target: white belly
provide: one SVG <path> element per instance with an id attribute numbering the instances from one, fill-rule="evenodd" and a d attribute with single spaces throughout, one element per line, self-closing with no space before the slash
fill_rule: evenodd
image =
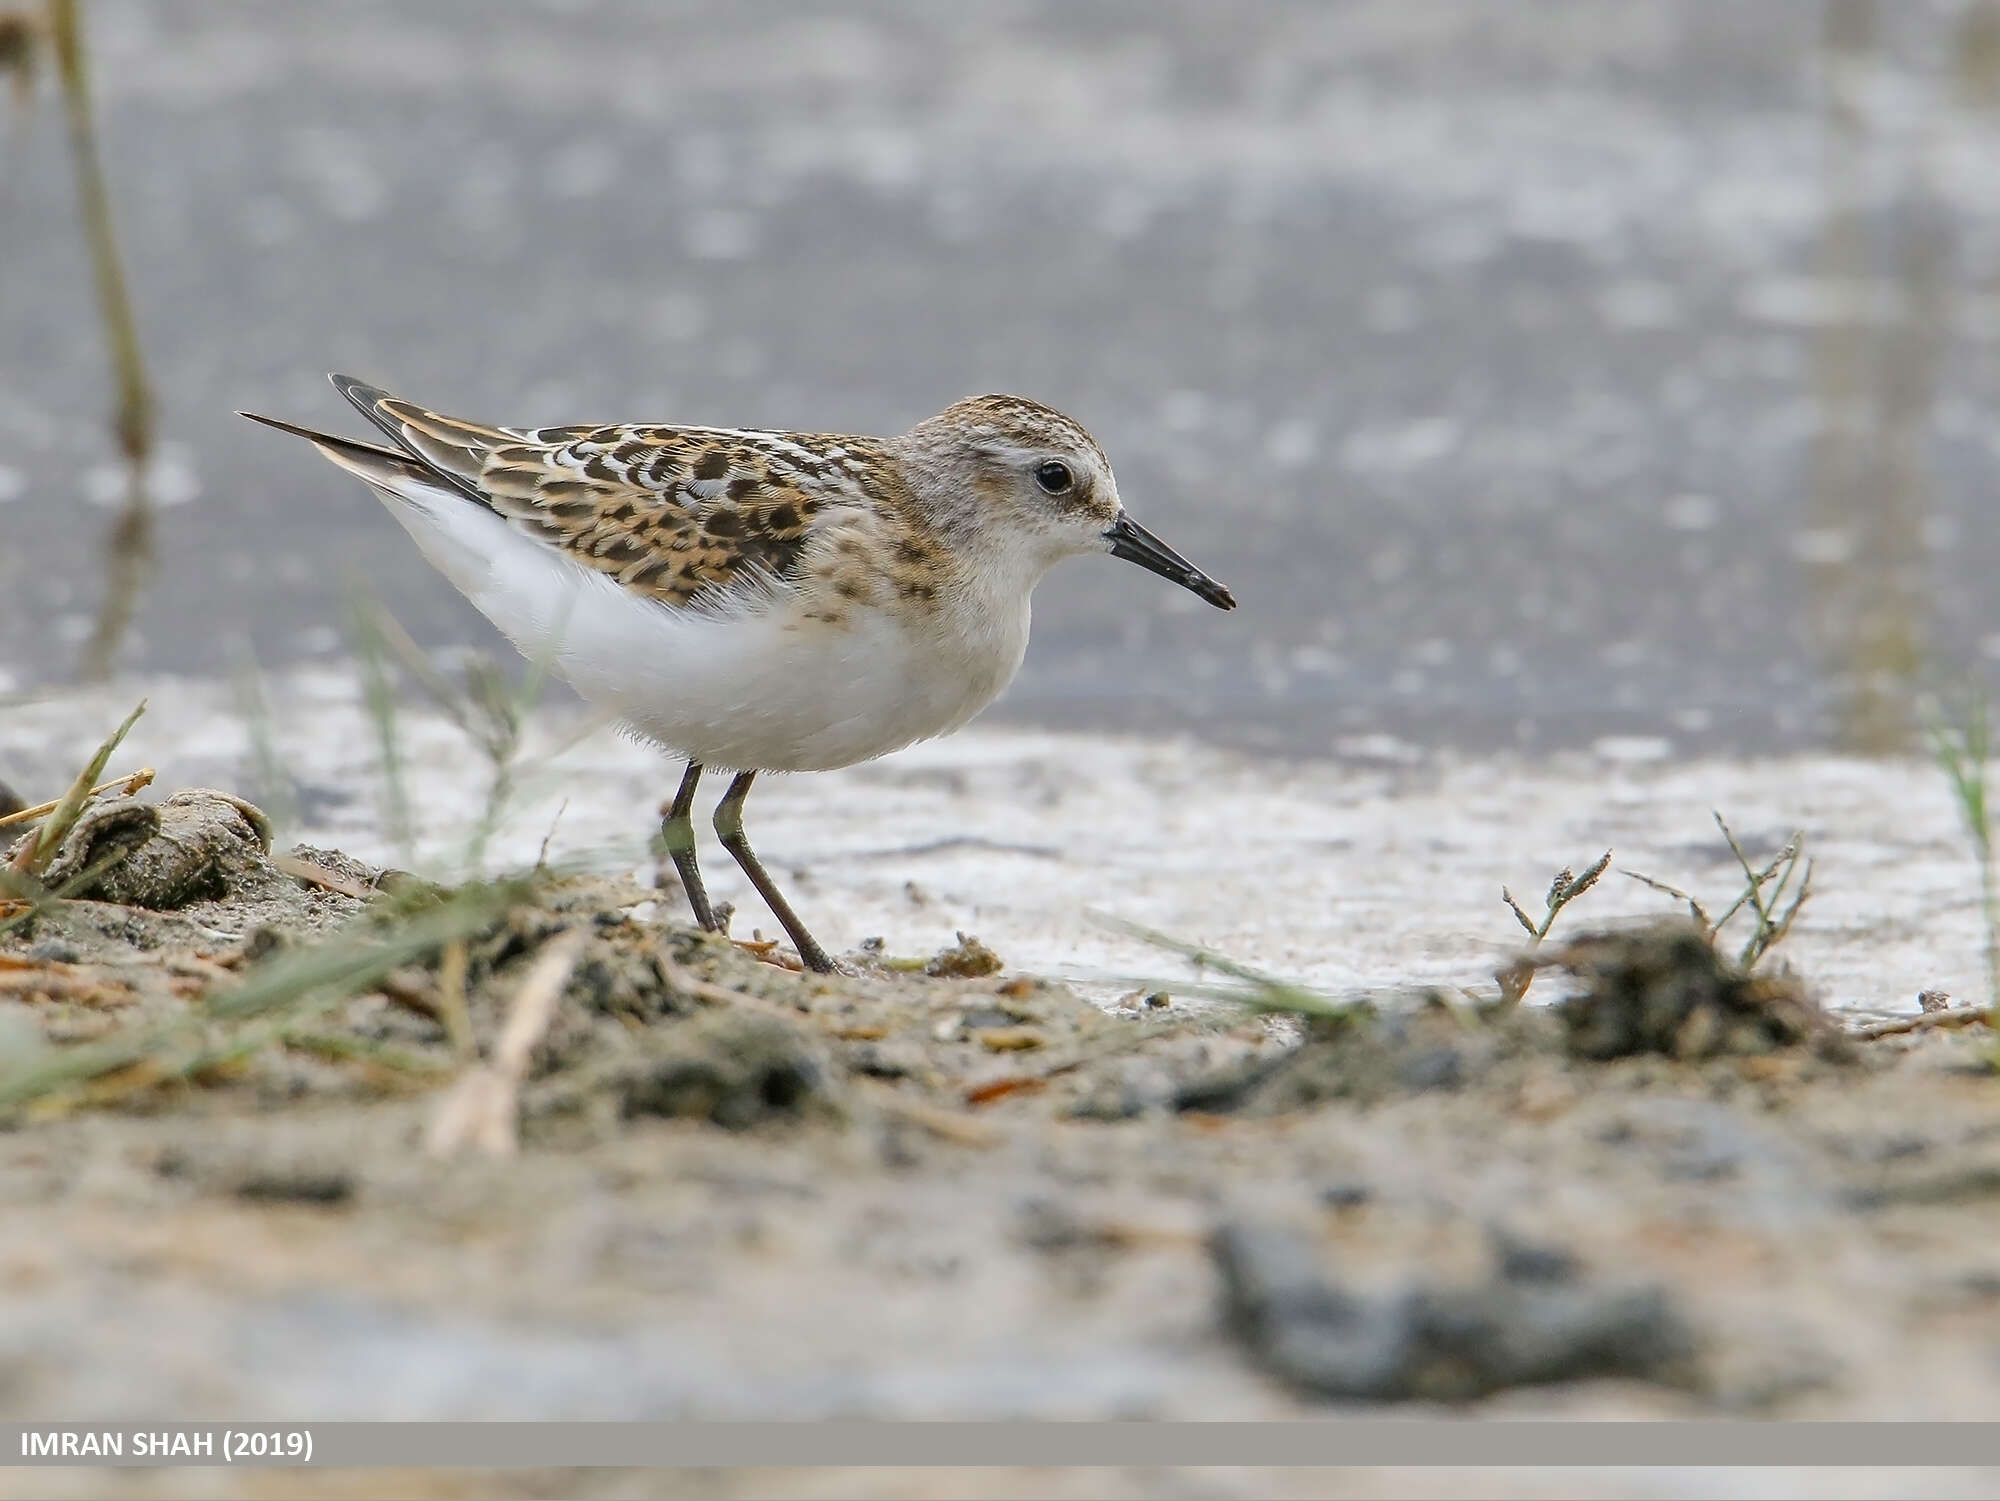
<path id="1" fill-rule="evenodd" d="M 716 614 L 666 606 L 632 595 L 607 576 L 574 563 L 483 510 L 462 503 L 447 507 L 390 506 L 429 558 L 530 660 L 544 660 L 582 695 L 669 750 L 716 768 L 803 771 L 847 766 L 960 727 L 1011 682 L 1025 649 L 1029 614 L 1024 597 L 1016 620 L 981 620 L 973 630 L 917 631 L 883 610 L 854 609 L 842 625 L 803 620 L 783 602 L 759 613 Z"/>
<path id="2" fill-rule="evenodd" d="M 862 611 L 848 624 L 833 626 L 807 621 L 788 631 L 783 616 L 693 620 L 639 600 L 640 608 L 666 620 L 646 632 L 622 631 L 623 650 L 604 654 L 580 611 L 578 638 L 561 655 L 564 675 L 585 697 L 615 711 L 641 733 L 684 756 L 718 768 L 817 771 L 851 765 L 958 728 L 986 706 L 1010 681 L 1021 658 L 972 664 L 929 650 L 889 616 Z M 619 616 L 632 597 L 619 591 Z M 659 654 L 642 659 L 636 653 L 656 646 Z"/>

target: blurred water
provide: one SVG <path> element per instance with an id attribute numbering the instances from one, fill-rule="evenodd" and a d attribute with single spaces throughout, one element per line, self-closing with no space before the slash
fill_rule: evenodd
<path id="1" fill-rule="evenodd" d="M 1990 3 L 1493 4 L 895 3 L 731 6 L 630 0 L 348 0 L 337 6 L 99 0 L 90 8 L 106 153 L 161 410 L 159 568 L 125 649 L 132 666 L 220 669 L 246 641 L 271 665 L 339 650 L 344 589 L 372 587 L 429 643 L 492 639 L 369 496 L 307 453 L 229 415 L 238 405 L 352 427 L 320 372 L 341 367 L 438 407 L 505 422 L 652 419 L 891 431 L 970 391 L 1017 389 L 1072 411 L 1103 440 L 1136 513 L 1236 590 L 1245 607 L 1223 618 L 1151 577 L 1106 561 L 1067 565 L 1042 588 L 1030 663 L 999 713 L 1051 723 L 1195 729 L 1234 742 L 1369 755 L 1409 741 L 1512 747 L 1604 741 L 1621 752 L 1906 743 L 1915 688 L 1993 671 L 2000 364 L 2000 8 Z M 57 120 L 50 101 L 0 155 L 0 680 L 51 681 L 73 673 L 105 588 L 98 548 L 123 485 L 104 418 L 111 400 Z"/>

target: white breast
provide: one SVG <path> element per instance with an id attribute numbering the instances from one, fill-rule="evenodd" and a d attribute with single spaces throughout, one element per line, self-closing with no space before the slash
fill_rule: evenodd
<path id="1" fill-rule="evenodd" d="M 885 610 L 855 609 L 841 625 L 807 620 L 785 600 L 723 614 L 667 606 L 639 597 L 462 499 L 384 495 L 427 557 L 531 660 L 545 660 L 588 701 L 625 719 L 635 729 L 672 751 L 717 768 L 804 771 L 848 766 L 962 726 L 1010 682 L 1024 654 L 1030 617 L 1025 593 L 1015 609 L 983 605 L 976 620 L 929 615 L 911 624 Z"/>

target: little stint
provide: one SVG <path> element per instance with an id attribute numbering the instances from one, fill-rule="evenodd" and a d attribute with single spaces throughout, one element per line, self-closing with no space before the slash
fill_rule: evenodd
<path id="1" fill-rule="evenodd" d="M 449 418 L 338 374 L 334 386 L 394 442 L 393 449 L 242 414 L 311 441 L 326 458 L 368 483 L 429 559 L 519 650 L 559 672 L 582 696 L 688 763 L 661 832 L 701 927 L 719 929 L 696 862 L 692 801 L 705 766 L 737 773 L 714 812 L 715 831 L 815 972 L 836 968 L 756 858 L 743 832 L 742 805 L 758 772 L 824 770 L 855 764 L 962 727 L 1012 681 L 1026 651 L 1032 589 L 1055 562 L 1099 552 L 1137 563 L 1227 610 L 1234 596 L 1126 514 L 1104 451 L 1078 423 L 1034 401 L 999 394 L 967 398 L 893 439 L 657 424 L 503 428 Z"/>

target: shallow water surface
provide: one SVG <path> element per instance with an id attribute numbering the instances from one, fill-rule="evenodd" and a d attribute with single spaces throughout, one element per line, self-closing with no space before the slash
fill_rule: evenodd
<path id="1" fill-rule="evenodd" d="M 341 367 L 440 408 L 501 421 L 668 419 L 883 432 L 977 389 L 1018 389 L 1073 411 L 1104 440 L 1132 508 L 1243 599 L 1228 619 L 1132 568 L 1071 563 L 1042 587 L 1030 663 L 999 713 L 1039 724 L 1187 728 L 1239 743 L 1310 751 L 1612 743 L 1632 753 L 1904 744 L 1914 684 L 1988 670 L 2000 647 L 1987 581 L 2000 563 L 1993 489 L 2000 326 L 2000 6 L 1877 3 L 1237 6 L 1136 3 L 719 7 L 612 0 L 303 6 L 108 0 L 91 8 L 106 152 L 148 355 L 161 389 L 160 565 L 123 652 L 127 666 L 215 671 L 244 649 L 275 665 L 339 650 L 346 590 L 374 590 L 429 644 L 493 639 L 358 485 L 230 414 L 239 405 L 355 428 L 320 374 Z M 51 681 L 71 674 L 104 594 L 99 543 L 123 488 L 102 421 L 109 394 L 53 109 L 9 142 L 0 201 L 0 679 Z"/>

